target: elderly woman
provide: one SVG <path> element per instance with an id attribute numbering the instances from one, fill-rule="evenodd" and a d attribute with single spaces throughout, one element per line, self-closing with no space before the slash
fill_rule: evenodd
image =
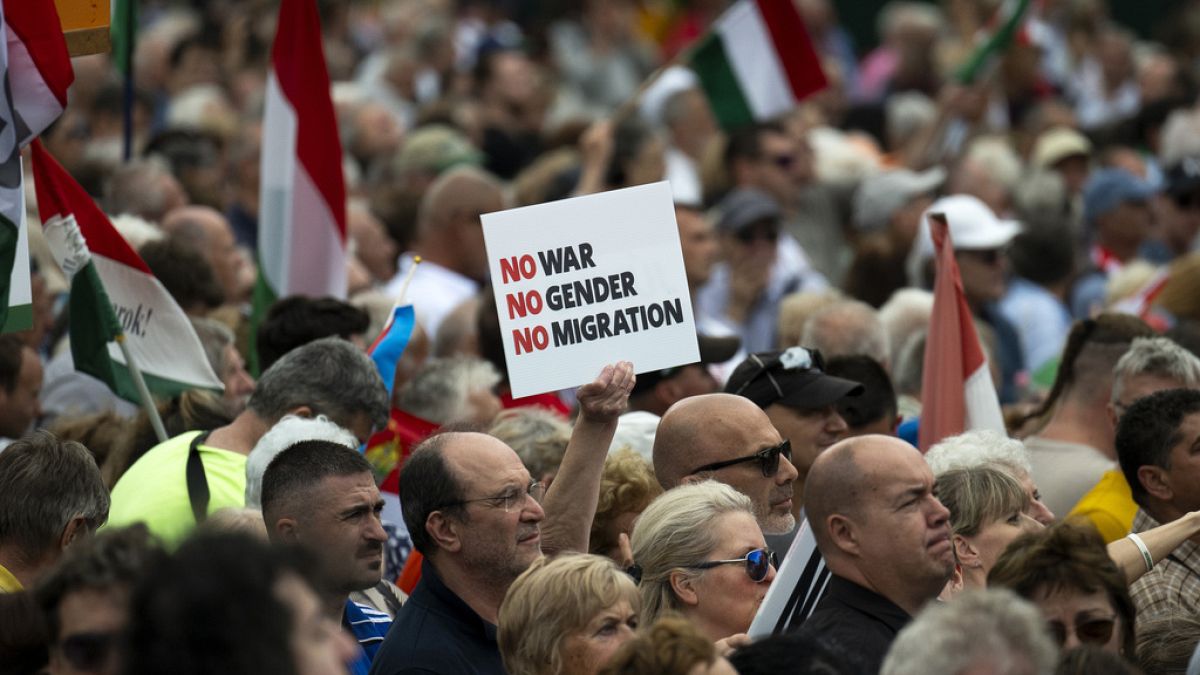
<path id="1" fill-rule="evenodd" d="M 596 511 L 591 528 L 588 552 L 609 557 L 621 564 L 628 564 L 621 548 L 621 535 L 629 536 L 632 531 L 634 520 L 662 491 L 649 463 L 635 452 L 625 447 L 609 455 L 604 465 Z"/>
<path id="2" fill-rule="evenodd" d="M 727 485 L 710 481 L 670 489 L 649 505 L 635 523 L 631 542 L 636 571 L 641 573 L 642 623 L 649 624 L 667 612 L 677 612 L 694 623 L 710 640 L 717 641 L 746 632 L 775 574 L 775 555 L 767 547 L 754 515 L 751 500 Z"/>
<path id="3" fill-rule="evenodd" d="M 620 646 L 634 637 L 641 601 L 632 579 L 617 568 L 611 560 L 594 555 L 574 554 L 551 559 L 543 558 L 536 562 L 511 585 L 499 610 L 498 640 L 505 667 L 510 675 L 593 675 L 606 663 Z"/>
<path id="4" fill-rule="evenodd" d="M 1025 512 L 1030 499 L 1016 478 L 997 468 L 980 466 L 972 468 L 953 469 L 938 475 L 934 492 L 938 499 L 949 509 L 952 538 L 964 588 L 986 588 L 987 574 L 1008 545 L 1024 533 L 1040 531 L 1044 527 Z"/>
<path id="5" fill-rule="evenodd" d="M 926 454 L 926 460 L 935 476 L 939 477 L 949 470 L 982 466 L 989 466 L 1005 471 L 1018 481 L 1029 497 L 1025 513 L 1045 526 L 1054 522 L 1055 516 L 1041 501 L 1041 496 L 1031 477 L 1031 466 L 1028 451 L 1020 440 L 1012 439 L 992 430 L 975 430 L 945 439 L 931 447 Z"/>
<path id="6" fill-rule="evenodd" d="M 1128 592 L 1125 577 L 1107 553 L 1103 540 L 1093 527 L 1061 523 L 1041 531 L 1025 535 L 1017 539 L 993 566 L 987 580 L 989 586 L 1007 587 L 1036 604 L 1047 621 L 1052 636 L 1064 650 L 1084 644 L 1092 644 L 1132 659 L 1135 653 L 1134 625 L 1135 609 Z"/>

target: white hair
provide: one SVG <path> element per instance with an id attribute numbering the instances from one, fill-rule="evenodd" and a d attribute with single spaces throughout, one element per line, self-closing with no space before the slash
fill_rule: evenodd
<path id="1" fill-rule="evenodd" d="M 1011 193 L 1017 186 L 1023 174 L 1021 160 L 1008 140 L 1001 136 L 984 136 L 973 140 L 965 153 L 965 159 L 973 162 L 984 169 L 989 176 Z"/>
<path id="2" fill-rule="evenodd" d="M 1200 111 L 1193 108 L 1175 110 L 1169 115 L 1162 127 L 1159 146 L 1160 162 L 1163 167 L 1170 167 L 1188 157 L 1200 156 Z"/>
<path id="3" fill-rule="evenodd" d="M 867 355 L 882 365 L 890 364 L 887 334 L 876 310 L 866 303 L 855 300 L 843 300 L 819 309 L 806 322 L 801 342 L 804 347 L 816 349 L 825 357 L 848 355 Z"/>
<path id="4" fill-rule="evenodd" d="M 471 392 L 492 389 L 502 378 L 491 363 L 478 358 L 464 357 L 432 358 L 405 384 L 400 393 L 399 405 L 404 411 L 439 425 L 444 425 L 469 419 L 471 414 L 469 398 Z"/>
<path id="5" fill-rule="evenodd" d="M 888 97 L 885 103 L 886 132 L 889 149 L 893 149 L 913 139 L 916 134 L 935 122 L 937 118 L 937 104 L 925 94 L 910 91 L 895 94 Z"/>
<path id="6" fill-rule="evenodd" d="M 1032 470 L 1028 451 L 1022 442 L 992 430 L 972 430 L 943 440 L 929 449 L 924 457 L 935 477 L 951 470 L 971 468 L 983 466 L 995 466 L 1008 469 L 1019 478 L 1030 476 Z"/>
<path id="7" fill-rule="evenodd" d="M 1200 359 L 1168 338 L 1162 337 L 1136 337 L 1114 367 L 1111 399 L 1114 403 L 1120 400 L 1127 379 L 1135 376 L 1148 375 L 1173 380 L 1182 387 L 1191 388 L 1200 387 Z"/>
<path id="8" fill-rule="evenodd" d="M 323 415 L 318 415 L 313 418 L 305 418 L 294 415 L 286 415 L 260 438 L 249 454 L 246 465 L 246 477 L 245 504 L 246 508 L 261 509 L 262 479 L 271 461 L 280 453 L 299 442 L 313 440 L 327 441 L 343 445 L 352 449 L 357 448 L 358 442 L 355 436 Z"/>
<path id="9" fill-rule="evenodd" d="M 166 121 L 168 128 L 177 129 L 206 130 L 215 130 L 219 126 L 214 118 L 221 115 L 234 115 L 233 107 L 223 89 L 213 84 L 198 84 L 187 88 L 173 97 L 168 108 Z"/>
<path id="10" fill-rule="evenodd" d="M 888 349 L 890 360 L 893 366 L 901 361 L 901 352 L 913 336 L 927 330 L 933 307 L 933 293 L 923 289 L 907 287 L 897 290 L 879 310 L 878 316 L 889 342 Z"/>
<path id="11" fill-rule="evenodd" d="M 907 626 L 898 634 L 882 666 L 881 675 L 950 675 L 974 671 L 974 666 L 987 665 L 989 673 L 1000 675 L 1034 674 L 1047 675 L 1054 672 L 1058 654 L 1045 629 L 1045 620 L 1036 606 L 1007 589 L 981 589 L 966 592 L 947 603 L 932 602 Z"/>
<path id="12" fill-rule="evenodd" d="M 118 232 L 133 249 L 138 250 L 147 243 L 159 241 L 165 238 L 163 231 L 159 228 L 145 219 L 135 215 L 126 213 L 110 217 L 110 221 Z"/>

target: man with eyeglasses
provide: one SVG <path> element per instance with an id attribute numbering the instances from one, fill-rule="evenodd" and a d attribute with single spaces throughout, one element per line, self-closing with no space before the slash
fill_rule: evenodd
<path id="1" fill-rule="evenodd" d="M 605 367 L 596 381 L 577 390 L 581 410 L 564 458 L 543 509 L 544 487 L 533 479 L 513 449 L 493 436 L 470 432 L 444 432 L 423 441 L 406 461 L 400 476 L 401 507 L 415 548 L 424 556 L 419 583 L 398 615 L 372 666 L 371 675 L 391 675 L 404 672 L 475 673 L 505 673 L 495 636 L 499 606 L 512 582 L 547 550 L 586 550 L 606 452 L 635 380 L 630 362 Z"/>
<path id="2" fill-rule="evenodd" d="M 955 560 L 952 548 L 948 511 L 933 494 L 934 476 L 919 451 L 907 443 L 890 436 L 873 435 L 850 438 L 831 447 L 816 459 L 806 481 L 806 511 L 820 552 L 831 575 L 827 591 L 803 626 L 862 658 L 865 672 L 877 673 L 893 640 L 929 600 L 934 600 L 954 572 Z"/>
<path id="3" fill-rule="evenodd" d="M 68 552 L 60 564 L 39 583 L 36 597 L 45 619 L 50 644 L 49 673 L 53 675 L 72 675 L 76 673 L 123 673 L 120 645 L 129 620 L 130 597 L 134 587 L 151 565 L 159 561 L 164 554 L 144 526 L 136 525 L 128 528 L 106 531 Z"/>
<path id="4" fill-rule="evenodd" d="M 384 558 L 383 548 L 388 538 L 379 517 L 384 504 L 376 485 L 371 467 L 362 454 L 339 443 L 321 440 L 307 440 L 293 444 L 274 458 L 263 475 L 261 503 L 268 536 L 273 544 L 303 549 L 316 563 L 314 582 L 324 615 L 345 627 L 358 641 L 360 649 L 351 665 L 352 675 L 366 675 L 392 621 L 390 614 L 350 599 L 350 594 L 379 586 L 382 578 Z M 380 589 L 386 599 L 391 591 Z M 398 611 L 400 599 L 393 597 Z"/>

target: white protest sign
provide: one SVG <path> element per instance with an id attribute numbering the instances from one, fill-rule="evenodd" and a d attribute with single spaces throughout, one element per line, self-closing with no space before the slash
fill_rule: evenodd
<path id="1" fill-rule="evenodd" d="M 813 611 L 827 588 L 830 573 L 825 566 L 810 525 L 807 520 L 803 520 L 795 537 L 748 631 L 751 638 L 757 639 L 798 629 Z"/>
<path id="2" fill-rule="evenodd" d="M 669 183 L 663 182 L 482 215 L 482 223 L 513 397 L 520 397 L 577 386 L 591 381 L 605 364 L 629 359 L 638 373 L 699 362 L 698 344 Z"/>

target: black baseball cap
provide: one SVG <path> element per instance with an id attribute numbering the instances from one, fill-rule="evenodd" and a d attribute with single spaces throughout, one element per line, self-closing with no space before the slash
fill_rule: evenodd
<path id="1" fill-rule="evenodd" d="M 686 364 L 670 368 L 638 374 L 631 395 L 635 395 L 651 389 L 660 382 L 671 379 L 689 365 L 723 363 L 731 359 L 737 354 L 741 340 L 736 336 L 724 336 L 720 337 L 704 335 L 697 335 L 700 361 L 692 364 Z"/>
<path id="2" fill-rule="evenodd" d="M 828 375 L 824 371 L 824 362 L 819 352 L 801 347 L 793 347 L 785 350 L 752 354 L 739 364 L 725 385 L 725 392 L 748 398 L 763 409 L 775 403 L 801 409 L 823 408 L 849 396 L 858 396 L 865 390 L 860 383 Z"/>

